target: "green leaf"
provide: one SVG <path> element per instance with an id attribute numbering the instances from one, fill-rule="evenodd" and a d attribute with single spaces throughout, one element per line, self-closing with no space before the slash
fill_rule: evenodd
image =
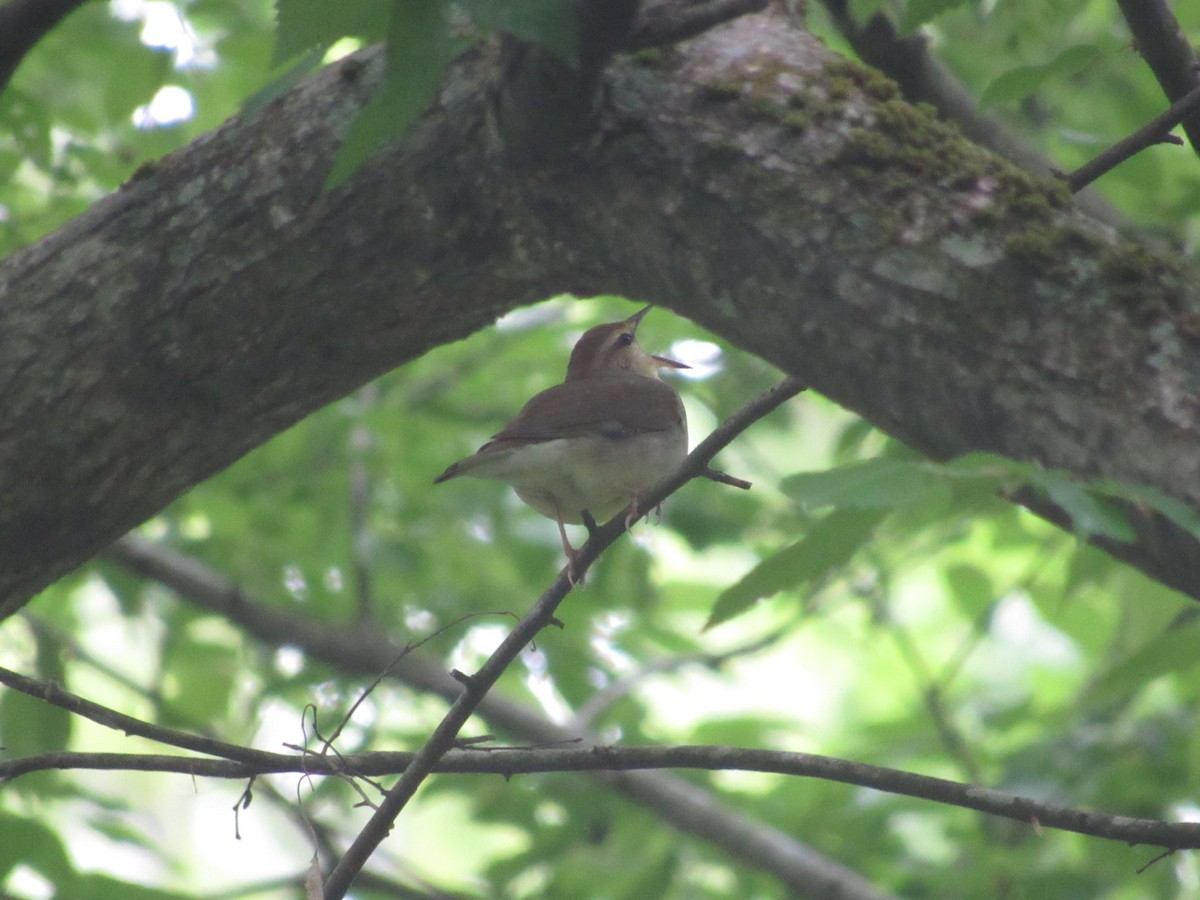
<path id="1" fill-rule="evenodd" d="M 58 835 L 36 818 L 23 818 L 0 811 L 0 833 L 4 839 L 0 841 L 0 883 L 4 883 L 9 872 L 19 864 L 24 864 L 36 870 L 52 883 L 61 887 L 70 881 L 74 873 L 70 859 Z"/>
<path id="2" fill-rule="evenodd" d="M 67 711 L 32 696 L 10 689 L 0 695 L 0 744 L 9 755 L 27 756 L 65 750 L 71 734 L 72 715 Z M 65 676 L 63 646 L 59 640 L 45 631 L 36 634 L 36 677 L 55 683 L 62 683 Z"/>
<path id="3" fill-rule="evenodd" d="M 973 564 L 960 563 L 947 566 L 943 573 L 951 598 L 967 617 L 975 619 L 989 609 L 996 599 L 998 593 L 986 571 Z"/>
<path id="4" fill-rule="evenodd" d="M 166 670 L 167 694 L 168 703 L 164 710 L 164 717 L 173 723 L 187 727 L 199 722 L 212 722 L 222 719 L 227 712 L 234 690 L 238 687 L 241 670 L 236 648 L 228 644 L 203 643 L 195 641 L 173 657 Z"/>
<path id="5" fill-rule="evenodd" d="M 904 15 L 900 30 L 902 35 L 908 35 L 935 17 L 964 5 L 968 0 L 909 0 L 905 7 Z"/>
<path id="6" fill-rule="evenodd" d="M 290 91 L 319 67 L 326 53 L 326 47 L 316 47 L 279 75 L 247 98 L 241 106 L 244 113 L 255 113 Z"/>
<path id="7" fill-rule="evenodd" d="M 1200 515 L 1193 508 L 1153 487 L 1145 485 L 1127 484 L 1104 479 L 1094 483 L 1092 487 L 1095 491 L 1136 504 L 1146 506 L 1167 518 L 1194 536 L 1200 539 Z"/>
<path id="8" fill-rule="evenodd" d="M 118 896 L 124 900 L 186 900 L 194 894 L 150 887 L 120 879 L 101 873 L 90 873 L 79 877 L 73 881 L 71 895 L 74 900 L 109 900 Z"/>
<path id="9" fill-rule="evenodd" d="M 1010 103 L 1021 100 L 1035 92 L 1047 81 L 1061 81 L 1091 66 L 1101 57 L 1102 49 L 1093 43 L 1069 47 L 1046 64 L 1012 68 L 995 78 L 982 93 L 980 101 L 981 110 L 1004 103 Z"/>
<path id="10" fill-rule="evenodd" d="M 962 455 L 946 463 L 942 467 L 946 473 L 958 479 L 975 481 L 986 487 L 996 490 L 1005 489 L 1013 489 L 1029 482 L 1035 477 L 1039 469 L 1035 464 L 1011 459 L 995 454 L 977 452 Z"/>
<path id="11" fill-rule="evenodd" d="M 569 0 L 463 0 L 460 4 L 476 22 L 490 31 L 506 33 L 539 46 L 571 65 L 577 65 L 580 39 L 578 19 Z"/>
<path id="12" fill-rule="evenodd" d="M 64 710 L 14 690 L 7 690 L 0 698 L 0 745 L 4 748 L 6 756 L 19 757 L 64 750 L 70 737 L 71 726 L 70 714 Z"/>
<path id="13" fill-rule="evenodd" d="M 1194 618 L 1184 624 L 1176 625 L 1152 639 L 1107 672 L 1092 685 L 1088 693 L 1088 700 L 1097 707 L 1120 701 L 1139 690 L 1152 680 L 1166 674 L 1190 671 L 1200 662 L 1200 619 Z"/>
<path id="14" fill-rule="evenodd" d="M 919 503 L 937 495 L 945 495 L 947 490 L 933 467 L 918 461 L 876 458 L 823 471 L 797 474 L 786 478 L 780 486 L 788 496 L 809 508 L 832 506 L 842 508 L 887 509 Z"/>
<path id="15" fill-rule="evenodd" d="M 710 628 L 746 611 L 759 600 L 781 591 L 816 582 L 847 563 L 869 538 L 886 513 L 876 510 L 838 509 L 811 526 L 806 537 L 765 559 L 736 583 L 724 591 L 717 600 L 704 627 Z"/>
<path id="16" fill-rule="evenodd" d="M 384 78 L 375 94 L 352 125 L 335 158 L 325 189 L 330 190 L 350 177 L 366 159 L 401 137 L 431 103 L 442 80 L 444 70 L 452 55 L 452 46 L 447 29 L 444 4 L 439 0 L 392 0 Z"/>
<path id="17" fill-rule="evenodd" d="M 1099 496 L 1088 486 L 1074 482 L 1068 473 L 1058 470 L 1047 469 L 1038 472 L 1031 483 L 1044 491 L 1050 500 L 1070 515 L 1073 528 L 1080 537 L 1084 539 L 1096 535 L 1126 542 L 1135 540 L 1134 531 L 1116 504 L 1107 498 Z"/>
<path id="18" fill-rule="evenodd" d="M 272 66 L 279 65 L 296 55 L 317 48 L 327 48 L 342 37 L 354 35 L 370 41 L 378 40 L 385 32 L 384 24 L 388 21 L 390 0 L 341 0 L 337 3 L 330 3 L 326 0 L 276 0 L 277 29 Z"/>

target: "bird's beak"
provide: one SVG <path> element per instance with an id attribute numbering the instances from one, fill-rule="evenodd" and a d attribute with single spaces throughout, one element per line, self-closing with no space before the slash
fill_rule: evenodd
<path id="1" fill-rule="evenodd" d="M 653 308 L 650 304 L 627 319 L 626 323 L 632 324 L 635 330 L 647 313 Z"/>
<path id="2" fill-rule="evenodd" d="M 658 363 L 660 368 L 671 367 L 669 368 L 687 369 L 692 368 L 687 364 L 664 357 L 655 355 L 651 357 Z"/>

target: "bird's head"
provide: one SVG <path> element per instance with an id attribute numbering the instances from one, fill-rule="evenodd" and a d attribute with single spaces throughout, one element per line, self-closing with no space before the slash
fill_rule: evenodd
<path id="1" fill-rule="evenodd" d="M 660 368 L 690 368 L 685 364 L 665 357 L 648 354 L 637 342 L 635 336 L 638 325 L 651 307 L 647 306 L 627 319 L 594 327 L 585 332 L 576 343 L 570 358 L 566 377 L 568 381 L 573 379 L 633 375 L 656 378 Z"/>

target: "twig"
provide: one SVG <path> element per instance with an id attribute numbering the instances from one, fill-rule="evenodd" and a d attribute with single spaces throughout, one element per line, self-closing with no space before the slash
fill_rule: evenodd
<path id="1" fill-rule="evenodd" d="M 458 733 L 495 682 L 535 635 L 554 619 L 554 611 L 599 555 L 626 530 L 627 516 L 622 512 L 592 533 L 573 561 L 573 579 L 565 568 L 473 677 L 462 678 L 464 690 L 384 799 L 327 878 L 324 887 L 326 900 L 341 900 L 355 877 L 391 829 L 395 820 L 435 765 L 453 746 Z M 646 494 L 641 503 L 641 510 L 651 510 L 675 490 L 707 469 L 713 457 L 747 427 L 805 389 L 796 379 L 788 378 L 768 390 L 726 421 L 694 449 L 679 470 Z"/>
<path id="2" fill-rule="evenodd" d="M 730 475 L 722 471 L 708 467 L 701 473 L 703 477 L 713 481 L 735 487 L 744 490 L 749 490 L 752 486 L 752 482 Z"/>
<path id="3" fill-rule="evenodd" d="M 448 774 L 492 774 L 510 777 L 518 774 L 679 769 L 718 771 L 747 771 L 822 779 L 964 808 L 1020 822 L 1133 844 L 1176 850 L 1200 848 L 1200 823 L 1162 821 L 1104 814 L 1046 803 L 997 790 L 879 766 L 813 754 L 723 746 L 682 746 L 593 746 L 585 748 L 519 749 L 451 752 L 433 763 L 432 772 Z M 55 753 L 0 762 L 0 781 L 35 771 L 73 769 L 171 772 L 206 777 L 238 779 L 269 773 L 339 774 L 337 760 L 261 752 L 258 762 L 175 756 L 108 753 Z M 379 776 L 401 771 L 415 763 L 419 754 L 408 752 L 371 752 L 346 756 L 346 762 L 365 774 Z"/>
<path id="4" fill-rule="evenodd" d="M 34 697 L 107 727 L 164 744 L 225 759 L 249 763 L 264 762 L 268 764 L 275 755 L 146 722 L 85 699 L 64 689 L 56 684 L 31 678 L 0 666 L 0 684 Z"/>
<path id="5" fill-rule="evenodd" d="M 1168 132 L 1200 108 L 1200 87 L 1196 87 L 1169 107 L 1166 111 L 1132 134 L 1118 142 L 1087 163 L 1068 175 L 1063 177 L 1071 193 L 1077 192 L 1119 164 L 1152 145 L 1163 142 L 1169 138 Z"/>
<path id="6" fill-rule="evenodd" d="M 342 717 L 329 738 L 321 738 L 322 748 L 319 754 L 323 755 L 330 750 L 349 723 L 360 706 L 399 665 L 410 654 L 462 624 L 475 618 L 490 616 L 509 617 L 516 618 L 515 614 L 502 611 L 468 613 L 458 617 L 418 640 L 408 642 L 397 654 L 388 666 L 378 673 L 366 687 L 360 691 L 359 695 Z M 314 729 L 316 725 L 316 707 L 313 711 Z"/>
<path id="7" fill-rule="evenodd" d="M 731 659 L 756 653 L 774 644 L 785 635 L 781 629 L 748 643 L 719 653 L 696 652 L 677 655 L 649 662 L 628 675 L 615 680 L 591 696 L 575 713 L 569 726 L 573 730 L 584 732 L 590 729 L 595 721 L 618 700 L 650 677 L 672 672 L 693 665 L 701 665 L 711 669 L 719 668 Z"/>

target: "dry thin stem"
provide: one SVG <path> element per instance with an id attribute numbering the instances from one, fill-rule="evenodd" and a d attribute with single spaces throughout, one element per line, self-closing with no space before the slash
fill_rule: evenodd
<path id="1" fill-rule="evenodd" d="M 1200 87 L 1197 87 L 1173 104 L 1163 113 L 1137 131 L 1113 145 L 1087 163 L 1065 177 L 1066 184 L 1072 192 L 1077 192 L 1121 163 L 1154 144 L 1166 142 L 1182 143 L 1177 139 L 1172 140 L 1168 132 L 1200 109 Z"/>

